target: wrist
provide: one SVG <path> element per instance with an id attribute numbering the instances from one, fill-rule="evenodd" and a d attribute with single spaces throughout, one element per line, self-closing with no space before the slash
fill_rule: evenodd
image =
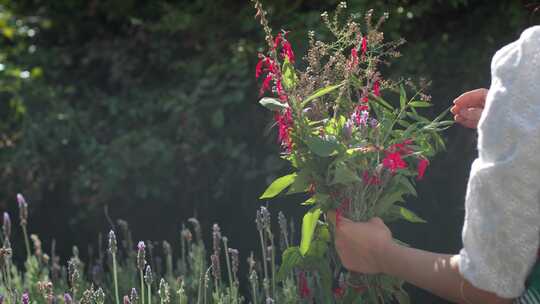
<path id="1" fill-rule="evenodd" d="M 396 253 L 402 246 L 391 239 L 389 242 L 385 242 L 384 245 L 379 248 L 379 251 L 377 256 L 378 258 L 377 262 L 380 270 L 382 274 L 390 275 L 394 275 L 392 269 L 393 269 L 392 265 L 392 261 L 395 259 Z"/>

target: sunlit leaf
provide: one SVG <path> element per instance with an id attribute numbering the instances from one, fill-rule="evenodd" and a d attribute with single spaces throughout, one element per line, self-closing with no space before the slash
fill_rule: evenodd
<path id="1" fill-rule="evenodd" d="M 331 85 L 324 88 L 322 88 L 316 91 L 311 95 L 304 100 L 302 102 L 302 107 L 306 106 L 309 102 L 315 99 L 323 96 L 335 90 L 343 85 L 343 83 L 342 83 L 335 85 Z"/>
<path id="2" fill-rule="evenodd" d="M 261 196 L 259 199 L 265 199 L 274 197 L 280 193 L 286 188 L 292 184 L 295 180 L 297 175 L 296 173 L 291 173 L 293 174 L 286 175 L 274 180 Z"/>
<path id="3" fill-rule="evenodd" d="M 321 208 L 314 208 L 309 211 L 304 215 L 302 223 L 301 240 L 300 247 L 300 251 L 303 256 L 307 253 L 310 247 L 313 238 L 313 234 L 315 230 L 318 220 L 321 214 Z"/>

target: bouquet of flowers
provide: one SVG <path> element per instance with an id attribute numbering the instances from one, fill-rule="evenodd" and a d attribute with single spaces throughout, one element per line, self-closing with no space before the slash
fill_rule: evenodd
<path id="1" fill-rule="evenodd" d="M 274 35 L 267 20 L 267 13 L 259 2 L 255 0 L 255 8 L 266 35 L 267 53 L 260 53 L 256 71 L 256 79 L 261 79 L 260 104 L 272 111 L 278 131 L 278 139 L 282 149 L 282 158 L 290 162 L 294 172 L 276 179 L 259 198 L 269 199 L 281 194 L 307 193 L 310 197 L 301 204 L 311 207 L 303 218 L 301 244 L 297 247 L 290 247 L 284 252 L 278 278 L 282 278 L 294 269 L 300 268 L 312 274 L 310 278 L 318 286 L 325 303 L 335 302 L 348 303 L 364 300 L 370 303 L 383 303 L 396 298 L 401 304 L 408 301 L 400 280 L 382 275 L 364 275 L 340 272 L 341 268 L 331 249 L 332 227 L 323 217 L 327 210 L 336 210 L 336 226 L 343 216 L 355 221 L 365 221 L 377 215 L 387 221 L 402 219 L 416 223 L 425 221 L 402 205 L 405 195 L 416 195 L 415 182 L 422 179 L 430 158 L 445 146 L 439 133 L 451 125 L 452 121 L 443 121 L 446 111 L 431 121 L 418 113 L 418 109 L 432 106 L 422 86 L 418 87 L 407 81 L 392 81 L 383 77 L 379 68 L 400 55 L 397 49 L 404 40 L 386 42 L 380 28 L 388 16 L 386 14 L 375 20 L 372 11 L 368 11 L 360 22 L 356 16 L 344 17 L 345 3 L 340 3 L 333 16 L 323 12 L 322 20 L 335 39 L 329 42 L 318 41 L 313 31 L 309 33 L 309 47 L 305 58 L 305 67 L 301 70 L 295 67 L 297 59 L 288 37 L 288 32 L 283 30 Z"/>

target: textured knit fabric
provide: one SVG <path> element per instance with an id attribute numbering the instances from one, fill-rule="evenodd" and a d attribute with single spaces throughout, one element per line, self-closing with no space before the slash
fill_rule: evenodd
<path id="1" fill-rule="evenodd" d="M 492 81 L 478 128 L 478 157 L 474 162 L 471 169 L 466 196 L 466 214 L 462 234 L 464 247 L 460 253 L 460 272 L 472 284 L 478 288 L 493 292 L 502 297 L 515 299 L 525 291 L 525 282 L 537 258 L 540 234 L 540 25 L 525 30 L 519 39 L 498 51 L 493 58 L 491 67 Z"/>

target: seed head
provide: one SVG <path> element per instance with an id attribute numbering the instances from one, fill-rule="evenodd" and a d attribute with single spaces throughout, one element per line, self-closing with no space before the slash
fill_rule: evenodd
<path id="1" fill-rule="evenodd" d="M 232 270 L 235 275 L 238 273 L 240 261 L 239 263 L 239 252 L 237 249 L 229 248 L 228 251 L 231 256 L 231 258 Z"/>
<path id="2" fill-rule="evenodd" d="M 210 258 L 211 258 L 212 270 L 212 275 L 213 275 L 215 280 L 219 281 L 221 277 L 221 272 L 219 256 L 215 255 L 217 254 L 212 254 Z"/>
<path id="3" fill-rule="evenodd" d="M 149 264 L 148 266 L 147 264 L 144 277 L 145 282 L 147 285 L 151 285 L 153 281 L 153 275 L 152 270 Z"/>
<path id="4" fill-rule="evenodd" d="M 110 230 L 109 234 L 108 243 L 109 247 L 108 249 L 111 254 L 115 255 L 117 251 L 117 241 L 115 233 L 113 230 Z"/>
<path id="5" fill-rule="evenodd" d="M 163 251 L 166 256 L 168 256 L 172 254 L 172 251 L 171 246 L 167 241 L 163 241 Z"/>
<path id="6" fill-rule="evenodd" d="M 136 304 L 138 301 L 138 296 L 136 288 L 132 288 L 131 290 L 130 299 L 132 303 Z"/>
<path id="7" fill-rule="evenodd" d="M 220 252 L 221 234 L 219 225 L 217 223 L 213 225 L 213 246 L 214 254 L 219 256 Z"/>
<path id="8" fill-rule="evenodd" d="M 4 212 L 3 215 L 3 223 L 2 227 L 4 235 L 5 238 L 9 238 L 11 234 L 11 220 L 9 214 L 6 212 Z"/>
<path id="9" fill-rule="evenodd" d="M 94 296 L 95 302 L 97 304 L 104 304 L 105 300 L 105 294 L 102 288 L 100 287 L 94 292 Z"/>
<path id="10" fill-rule="evenodd" d="M 169 284 L 162 278 L 161 278 L 159 286 L 159 290 L 158 293 L 161 299 L 162 303 L 167 304 L 171 303 L 170 302 L 170 295 Z"/>

